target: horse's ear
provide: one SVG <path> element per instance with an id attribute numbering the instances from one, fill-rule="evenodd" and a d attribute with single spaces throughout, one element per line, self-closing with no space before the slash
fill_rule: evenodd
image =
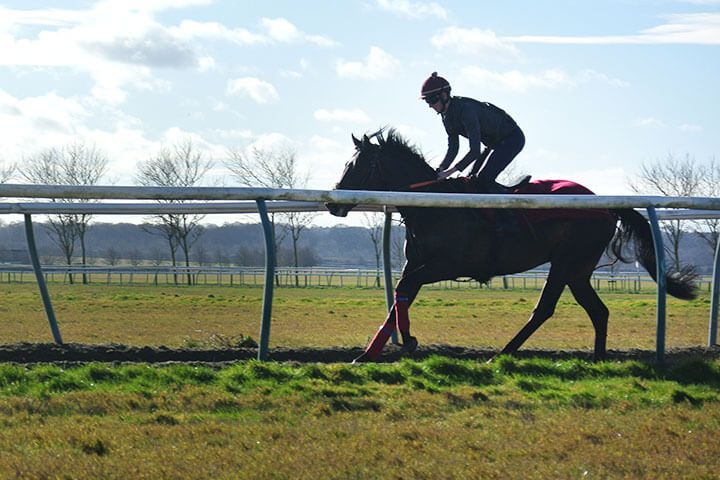
<path id="1" fill-rule="evenodd" d="M 356 147 L 356 148 L 360 148 L 362 144 L 362 142 L 353 135 L 355 134 L 351 134 L 351 135 L 353 142 Z"/>
<path id="2" fill-rule="evenodd" d="M 367 134 L 364 134 L 362 140 L 362 144 L 364 145 L 368 145 L 371 143 L 370 140 L 370 139 Z"/>

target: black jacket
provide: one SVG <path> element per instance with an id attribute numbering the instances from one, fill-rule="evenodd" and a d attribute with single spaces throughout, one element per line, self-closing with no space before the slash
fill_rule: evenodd
<path id="1" fill-rule="evenodd" d="M 450 98 L 448 107 L 442 116 L 444 126 L 448 135 L 448 150 L 439 168 L 443 170 L 447 169 L 457 155 L 459 148 L 459 135 L 468 138 L 470 150 L 457 165 L 458 170 L 462 171 L 474 161 L 478 159 L 481 153 L 481 143 L 492 149 L 519 128 L 515 121 L 503 110 L 488 102 L 481 102 L 471 98 L 454 96 Z"/>

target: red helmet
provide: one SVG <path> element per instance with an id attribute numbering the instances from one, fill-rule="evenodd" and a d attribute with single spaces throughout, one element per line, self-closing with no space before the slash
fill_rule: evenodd
<path id="1" fill-rule="evenodd" d="M 425 99 L 427 96 L 446 90 L 450 93 L 451 87 L 448 81 L 442 77 L 438 76 L 437 72 L 433 72 L 430 77 L 427 78 L 422 85 L 421 90 L 421 99 Z"/>

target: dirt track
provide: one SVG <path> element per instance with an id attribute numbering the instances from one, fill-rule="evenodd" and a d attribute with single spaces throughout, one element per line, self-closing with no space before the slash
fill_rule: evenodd
<path id="1" fill-rule="evenodd" d="M 163 347 L 140 347 L 115 344 L 90 345 L 86 344 L 66 344 L 62 345 L 50 344 L 21 343 L 17 344 L 0 345 L 0 362 L 9 362 L 25 364 L 34 363 L 136 362 L 149 363 L 177 362 L 211 364 L 227 363 L 257 358 L 257 350 L 252 348 L 218 349 L 209 350 L 187 349 L 175 349 Z M 321 363 L 349 362 L 361 353 L 363 349 L 359 348 L 299 348 L 295 349 L 281 348 L 270 349 L 269 359 L 275 361 L 306 363 L 316 362 Z M 426 358 L 431 355 L 439 355 L 462 359 L 474 359 L 484 361 L 496 354 L 496 350 L 455 347 L 446 345 L 427 345 L 419 347 L 412 357 L 418 359 Z M 712 348 L 698 347 L 666 350 L 666 363 L 672 363 L 689 358 L 720 359 L 720 347 L 716 346 Z M 536 356 L 550 358 L 572 358 L 591 359 L 593 353 L 587 350 L 561 351 L 535 350 L 522 350 L 515 356 L 522 357 Z M 610 350 L 607 359 L 623 360 L 632 359 L 654 363 L 656 352 L 648 350 L 634 350 L 622 351 Z M 394 361 L 400 358 L 400 350 L 396 346 L 389 345 L 381 361 Z"/>

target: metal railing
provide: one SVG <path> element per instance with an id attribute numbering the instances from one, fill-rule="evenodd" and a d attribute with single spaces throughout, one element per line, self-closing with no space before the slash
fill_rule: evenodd
<path id="1" fill-rule="evenodd" d="M 78 213 L 113 214 L 202 213 L 259 213 L 262 222 L 266 247 L 263 304 L 258 359 L 265 359 L 267 355 L 275 271 L 274 239 L 267 211 L 316 211 L 322 208 L 322 202 L 359 205 L 367 210 L 385 210 L 385 233 L 383 237 L 384 256 L 386 267 L 384 273 L 388 309 L 392 307 L 391 276 L 389 269 L 389 229 L 392 211 L 385 206 L 438 207 L 451 208 L 507 208 L 522 209 L 565 208 L 644 208 L 651 226 L 655 246 L 658 281 L 657 291 L 656 348 L 657 362 L 663 362 L 665 347 L 665 313 L 666 297 L 664 248 L 656 208 L 707 210 L 717 213 L 720 209 L 720 198 L 640 196 L 542 195 L 505 195 L 364 191 L 340 191 L 252 188 L 93 186 L 75 185 L 69 186 L 43 185 L 3 184 L 0 188 L 0 197 L 100 200 L 163 200 L 163 204 L 132 203 L 114 204 L 85 202 L 81 203 L 24 203 L 12 202 L 0 203 L 0 213 L 18 213 L 24 215 L 28 248 L 55 342 L 62 342 L 35 245 L 31 216 L 37 214 Z M 708 343 L 714 346 L 717 336 L 717 323 L 720 259 L 720 243 L 715 256 L 712 286 Z M 682 212 L 672 218 L 706 218 L 711 215 L 693 217 L 694 212 Z M 184 203 L 166 203 L 169 201 L 181 201 Z"/>
<path id="2" fill-rule="evenodd" d="M 74 283 L 71 279 L 83 277 L 83 283 L 111 285 L 153 285 L 157 286 L 178 285 L 188 285 L 185 280 L 189 275 L 192 279 L 192 286 L 264 286 L 265 267 L 189 266 L 144 266 L 42 265 L 45 282 L 67 284 Z M 358 268 L 299 267 L 285 266 L 275 268 L 275 285 L 282 287 L 336 287 L 385 288 L 384 269 Z M 495 277 L 484 285 L 473 279 L 445 280 L 427 286 L 445 289 L 477 289 L 482 288 L 497 289 L 540 290 L 543 285 L 549 270 L 531 270 L 524 272 Z M 644 272 L 623 271 L 619 272 L 608 272 L 600 270 L 593 273 L 591 281 L 596 290 L 635 293 L 655 291 L 655 281 Z M 20 265 L 0 264 L 0 283 L 15 284 L 36 282 L 32 265 Z M 712 286 L 712 275 L 698 276 L 697 283 L 699 291 L 710 291 Z M 390 286 L 400 278 L 401 270 L 391 270 Z"/>

